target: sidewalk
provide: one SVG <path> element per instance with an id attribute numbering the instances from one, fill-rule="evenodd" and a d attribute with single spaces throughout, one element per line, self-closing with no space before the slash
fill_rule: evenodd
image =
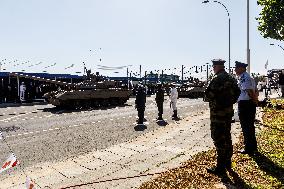
<path id="1" fill-rule="evenodd" d="M 154 178 L 152 174 L 162 172 L 172 168 L 179 167 L 181 163 L 189 159 L 195 154 L 199 152 L 208 150 L 214 146 L 210 136 L 209 119 L 209 109 L 207 111 L 195 116 L 185 118 L 182 120 L 158 129 L 152 132 L 147 133 L 131 141 L 113 146 L 107 149 L 86 154 L 73 159 L 69 159 L 61 162 L 50 162 L 33 166 L 26 169 L 25 173 L 34 180 L 42 188 L 61 188 L 88 183 L 97 183 L 75 188 L 120 188 L 124 189 L 129 188 L 138 187 L 144 182 Z M 5 178 L 0 180 L 1 188 L 24 188 L 25 176 L 19 172 L 15 172 Z M 238 123 L 232 125 L 232 129 L 233 143 L 237 142 L 238 137 L 240 133 L 240 127 Z M 135 177 L 133 178 L 125 178 L 127 177 Z"/>

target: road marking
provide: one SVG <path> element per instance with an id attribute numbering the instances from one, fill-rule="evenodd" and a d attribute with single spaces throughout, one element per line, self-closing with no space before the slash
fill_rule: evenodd
<path id="1" fill-rule="evenodd" d="M 33 132 L 28 132 L 31 134 L 33 134 Z"/>
<path id="2" fill-rule="evenodd" d="M 55 130 L 59 130 L 59 128 L 54 128 Z"/>
<path id="3" fill-rule="evenodd" d="M 53 129 L 49 129 L 49 131 L 53 131 Z"/>
<path id="4" fill-rule="evenodd" d="M 28 133 L 22 133 L 25 135 L 30 134 Z"/>
<path id="5" fill-rule="evenodd" d="M 47 130 L 43 130 L 43 132 L 47 132 Z"/>

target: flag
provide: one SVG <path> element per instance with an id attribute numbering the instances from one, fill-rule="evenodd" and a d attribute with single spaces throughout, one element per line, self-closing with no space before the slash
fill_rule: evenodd
<path id="1" fill-rule="evenodd" d="M 265 69 L 267 69 L 268 65 L 268 59 L 267 62 L 265 64 Z"/>
<path id="2" fill-rule="evenodd" d="M 26 188 L 29 189 L 35 189 L 35 185 L 33 181 L 28 177 L 26 179 Z"/>
<path id="3" fill-rule="evenodd" d="M 19 163 L 19 162 L 14 154 L 12 153 L 4 163 L 0 169 L 0 173 L 2 173 L 2 172 L 18 165 Z"/>

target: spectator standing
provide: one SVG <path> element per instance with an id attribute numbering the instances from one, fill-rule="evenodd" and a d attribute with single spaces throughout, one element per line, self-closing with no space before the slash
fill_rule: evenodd
<path id="1" fill-rule="evenodd" d="M 254 81 L 251 77 L 246 71 L 247 64 L 236 61 L 235 64 L 235 71 L 239 78 L 239 87 L 241 91 L 241 93 L 238 99 L 238 112 L 241 126 L 244 138 L 244 142 L 245 146 L 244 150 L 241 150 L 240 153 L 252 155 L 256 153 L 257 151 L 257 143 L 255 133 L 255 128 L 254 124 L 256 111 L 256 106 L 258 102 L 258 99 L 256 91 L 256 86 Z"/>

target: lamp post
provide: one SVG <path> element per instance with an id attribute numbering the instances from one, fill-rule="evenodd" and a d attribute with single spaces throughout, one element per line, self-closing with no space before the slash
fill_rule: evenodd
<path id="1" fill-rule="evenodd" d="M 249 0 L 247 0 L 247 58 L 248 70 L 247 68 L 248 72 L 249 74 L 250 72 L 250 54 L 249 39 Z"/>
<path id="2" fill-rule="evenodd" d="M 229 65 L 229 74 L 230 72 L 230 67 L 231 55 L 230 51 L 231 51 L 230 45 L 231 47 L 231 43 L 230 40 L 231 36 L 230 32 L 231 34 L 230 29 L 231 31 L 230 25 L 231 21 L 230 16 L 230 14 L 227 8 L 224 4 L 219 1 L 214 0 L 214 1 L 212 2 L 217 3 L 223 6 L 225 9 L 227 13 L 229 20 L 229 26 L 228 24 L 229 30 L 229 60 L 228 65 L 229 63 L 228 67 Z M 208 3 L 211 1 L 207 0 L 205 1 L 201 2 L 203 3 Z"/>
<path id="3" fill-rule="evenodd" d="M 284 49 L 281 45 L 277 44 L 278 48 L 279 46 L 284 52 Z M 269 45 L 273 46 L 276 45 L 272 43 Z"/>

